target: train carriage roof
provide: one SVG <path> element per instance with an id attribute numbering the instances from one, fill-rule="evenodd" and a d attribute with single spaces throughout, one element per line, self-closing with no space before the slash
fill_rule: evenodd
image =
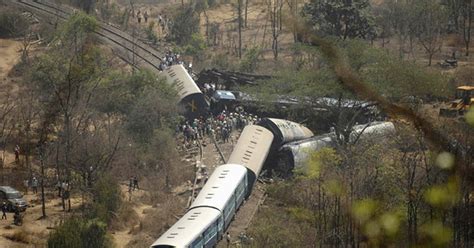
<path id="1" fill-rule="evenodd" d="M 178 65 L 173 65 L 164 70 L 161 74 L 165 76 L 168 83 L 174 86 L 178 92 L 179 100 L 181 100 L 187 96 L 192 94 L 201 93 L 201 91 L 187 71 L 181 64 L 176 64 Z"/>
<path id="2" fill-rule="evenodd" d="M 273 149 L 277 149 L 283 144 L 297 140 L 308 138 L 312 137 L 314 135 L 311 130 L 300 124 L 290 121 L 282 119 L 270 118 L 264 118 L 257 124 L 264 127 L 270 130 L 274 135 Z"/>
<path id="3" fill-rule="evenodd" d="M 244 129 L 228 160 L 228 163 L 236 164 L 240 164 L 245 166 L 254 173 L 254 177 L 258 176 L 268 154 L 272 143 L 273 138 L 273 134 L 268 130 L 260 126 L 252 125 L 247 125 Z"/>
<path id="4" fill-rule="evenodd" d="M 244 166 L 236 164 L 226 164 L 220 166 L 216 168 L 190 207 L 190 209 L 206 206 L 207 207 L 212 207 L 217 209 L 223 211 L 225 205 L 238 185 L 240 181 L 244 178 L 247 172 L 246 168 Z"/>
<path id="5" fill-rule="evenodd" d="M 151 248 L 172 247 L 182 248 L 186 247 L 204 231 L 207 227 L 218 219 L 220 215 L 219 211 L 215 209 L 206 207 L 200 207 L 188 211 L 185 215 L 181 218 L 170 228 L 157 240 L 151 245 Z"/>

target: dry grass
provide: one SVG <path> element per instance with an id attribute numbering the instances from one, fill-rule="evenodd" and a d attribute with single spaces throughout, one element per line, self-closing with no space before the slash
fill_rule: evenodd
<path id="1" fill-rule="evenodd" d="M 144 211 L 145 216 L 141 222 L 129 231 L 133 235 L 133 239 L 128 243 L 126 247 L 145 247 L 149 245 L 173 224 L 177 221 L 177 217 L 183 213 L 184 213 L 184 208 L 180 208 L 179 206 L 185 206 L 184 200 L 178 197 L 172 195 L 168 195 L 164 197 L 156 207 Z"/>
<path id="2" fill-rule="evenodd" d="M 116 216 L 112 221 L 110 225 L 110 229 L 115 231 L 120 230 L 124 230 L 128 227 L 132 227 L 138 224 L 139 222 L 139 217 L 133 207 L 132 203 L 128 202 L 123 202 L 123 203 L 117 212 Z"/>
<path id="3" fill-rule="evenodd" d="M 23 229 L 20 229 L 15 231 L 11 234 L 4 234 L 3 237 L 15 242 L 21 242 L 19 243 L 29 244 L 31 241 L 31 235 Z"/>
<path id="4" fill-rule="evenodd" d="M 465 44 L 464 45 L 464 41 L 461 35 L 457 34 L 450 34 L 443 38 L 443 40 L 444 46 L 460 48 L 463 48 Z"/>

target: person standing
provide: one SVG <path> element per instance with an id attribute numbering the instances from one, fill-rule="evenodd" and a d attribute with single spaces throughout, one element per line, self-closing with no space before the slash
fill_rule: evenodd
<path id="1" fill-rule="evenodd" d="M 7 210 L 7 206 L 6 202 L 3 202 L 2 207 L 1 205 L 2 215 L 2 219 L 1 217 L 2 221 L 4 219 L 6 220 L 7 218 L 6 213 L 8 209 Z"/>
<path id="2" fill-rule="evenodd" d="M 19 163 L 17 162 L 19 162 L 20 149 L 19 145 L 16 145 L 14 149 L 15 158 L 15 162 Z"/>
<path id="3" fill-rule="evenodd" d="M 134 178 L 131 176 L 130 175 L 129 182 L 129 191 L 130 193 L 133 189 L 134 183 Z"/>
<path id="4" fill-rule="evenodd" d="M 14 209 L 14 224 L 17 225 L 21 225 L 22 223 L 22 218 L 20 214 L 20 209 L 17 203 Z"/>
<path id="5" fill-rule="evenodd" d="M 139 191 L 138 180 L 137 176 L 134 176 L 133 181 L 133 189 L 134 191 L 136 187 L 137 191 L 138 189 Z"/>
<path id="6" fill-rule="evenodd" d="M 231 239 L 230 233 L 228 232 L 227 231 L 226 238 L 227 247 L 230 247 Z"/>
<path id="7" fill-rule="evenodd" d="M 144 19 L 145 23 L 147 23 L 148 17 L 149 17 L 147 11 L 145 11 L 144 14 Z"/>
<path id="8" fill-rule="evenodd" d="M 36 194 L 37 194 L 38 183 L 38 179 L 37 181 L 36 177 L 33 177 L 32 182 L 33 193 Z"/>
<path id="9" fill-rule="evenodd" d="M 137 18 L 139 25 L 141 23 L 142 15 L 140 9 L 137 13 Z"/>
<path id="10" fill-rule="evenodd" d="M 24 183 L 25 191 L 25 195 L 29 194 L 28 193 L 29 184 L 29 180 L 27 179 L 25 179 L 23 183 Z"/>

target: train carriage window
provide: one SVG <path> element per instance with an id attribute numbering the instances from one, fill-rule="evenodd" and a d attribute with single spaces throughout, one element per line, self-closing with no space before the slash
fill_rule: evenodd
<path id="1" fill-rule="evenodd" d="M 221 233 L 222 235 L 223 229 L 224 216 L 222 215 L 221 214 L 219 218 L 216 222 L 217 224 L 216 229 L 217 227 L 217 231 L 220 235 Z"/>
<path id="2" fill-rule="evenodd" d="M 231 198 L 225 208 L 224 215 L 225 213 L 225 220 L 227 224 L 229 219 L 229 218 L 235 211 L 235 201 L 233 197 L 232 196 L 232 200 Z"/>
<path id="3" fill-rule="evenodd" d="M 217 228 L 216 223 L 214 223 L 209 226 L 204 233 L 204 244 L 207 244 L 217 233 Z"/>
<path id="4" fill-rule="evenodd" d="M 203 242 L 204 244 L 202 237 L 203 236 L 199 236 L 190 246 L 190 248 L 202 248 L 203 246 Z"/>

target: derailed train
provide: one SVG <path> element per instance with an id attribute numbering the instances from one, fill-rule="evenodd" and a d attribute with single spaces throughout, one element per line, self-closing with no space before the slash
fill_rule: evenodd
<path id="1" fill-rule="evenodd" d="M 207 115 L 209 110 L 209 104 L 206 100 L 204 95 L 199 88 L 182 64 L 177 64 L 169 67 L 159 74 L 164 76 L 170 85 L 174 86 L 177 91 L 178 95 L 179 103 L 183 108 L 184 116 L 188 119 L 192 119 Z"/>
<path id="2" fill-rule="evenodd" d="M 180 219 L 157 240 L 150 246 L 154 248 L 188 247 L 192 248 L 199 247 L 214 247 L 223 236 L 238 209 L 251 192 L 254 184 L 272 147 L 275 140 L 280 144 L 310 137 L 314 134 L 305 127 L 293 122 L 277 119 L 264 119 L 261 125 L 250 125 L 245 127 L 227 163 L 216 168 L 184 216 Z"/>
<path id="3" fill-rule="evenodd" d="M 273 169 L 277 171 L 277 173 L 283 176 L 290 175 L 293 169 L 305 168 L 310 153 L 326 147 L 336 147 L 337 143 L 336 134 L 332 131 L 331 133 L 315 136 L 310 138 L 287 143 L 280 147 L 275 157 L 277 161 L 272 161 L 274 165 Z M 382 122 L 378 121 L 367 124 L 354 126 L 353 130 L 349 136 L 349 140 L 352 142 L 356 139 L 379 139 L 384 137 L 391 133 L 395 132 L 395 125 L 391 122 Z"/>

